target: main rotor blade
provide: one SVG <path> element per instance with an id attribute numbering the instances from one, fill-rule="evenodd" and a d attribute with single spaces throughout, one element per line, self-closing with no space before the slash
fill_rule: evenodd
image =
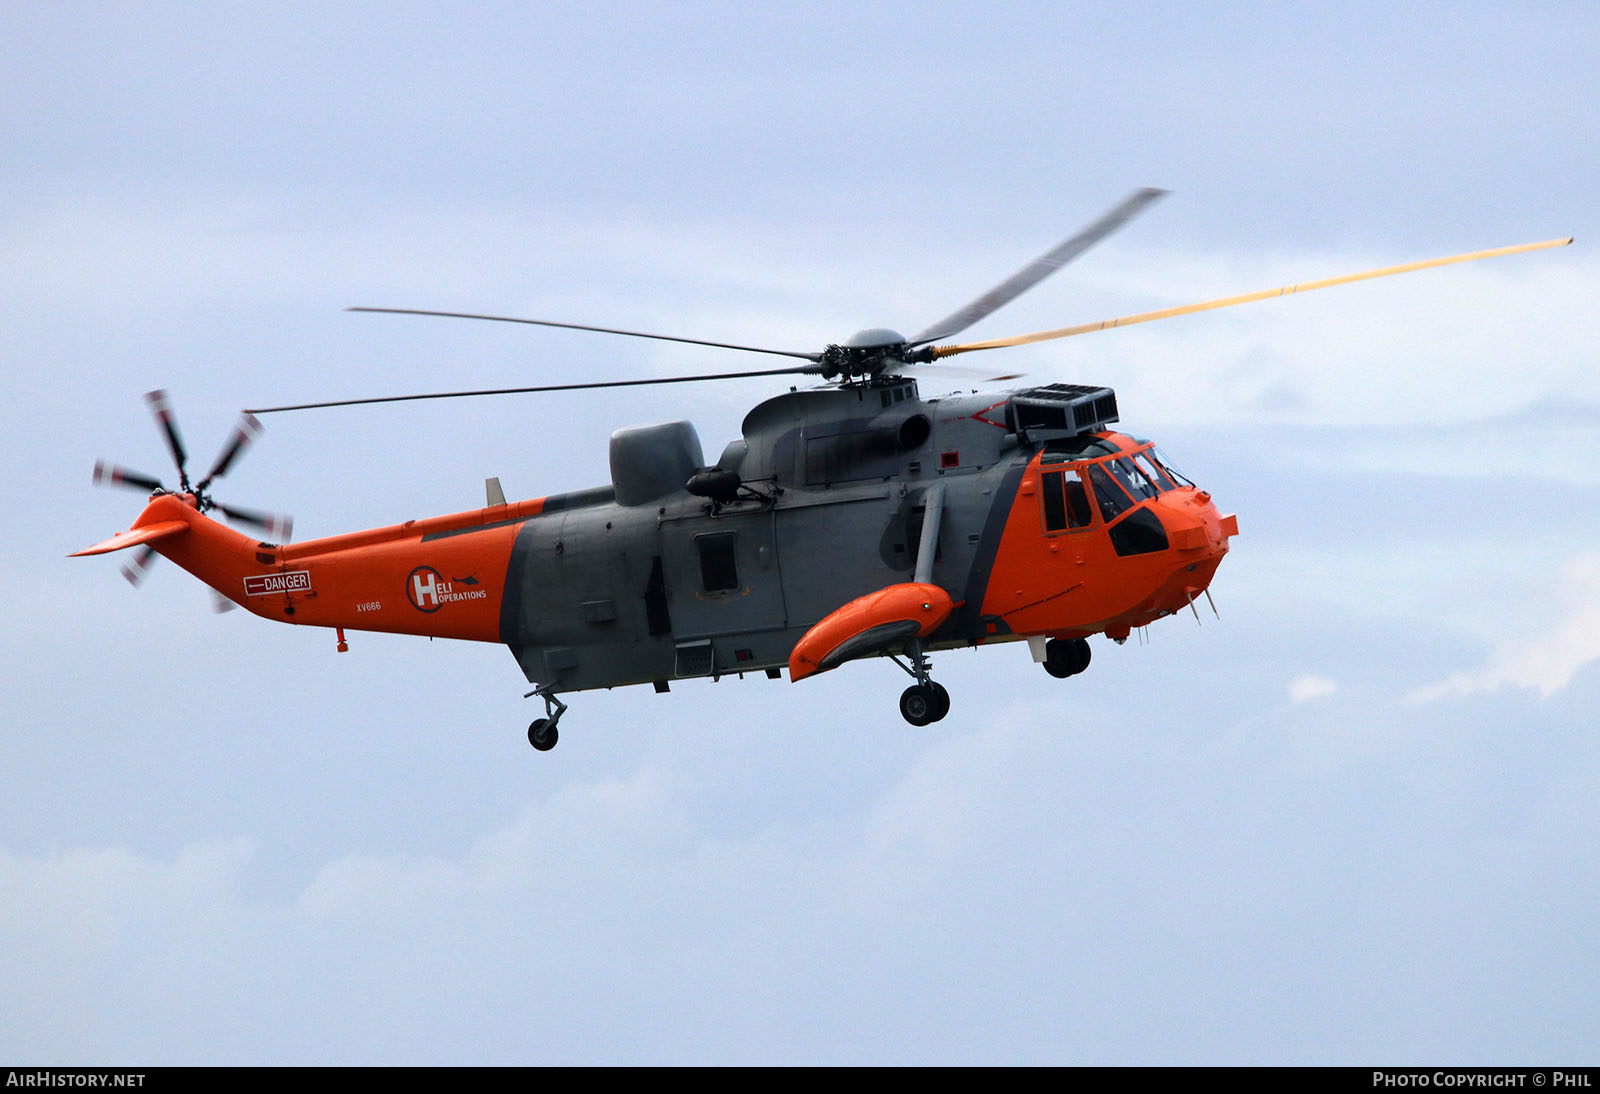
<path id="1" fill-rule="evenodd" d="M 1166 189 L 1144 188 L 1135 191 L 1117 205 L 1081 231 L 1058 245 L 976 300 L 915 336 L 908 344 L 915 347 L 959 333 L 1030 288 L 1119 228 L 1151 203 L 1167 194 Z"/>
<path id="2" fill-rule="evenodd" d="M 254 416 L 246 412 L 236 426 L 233 434 L 210 471 L 198 485 L 197 490 L 204 491 L 214 479 L 223 476 L 242 451 L 262 432 L 262 426 Z"/>
<path id="3" fill-rule="evenodd" d="M 187 481 L 185 468 L 187 455 L 178 433 L 174 417 L 168 399 L 168 394 L 163 388 L 146 393 L 145 398 L 163 433 L 168 444 L 169 450 L 179 471 L 183 486 L 187 489 Z"/>
<path id="4" fill-rule="evenodd" d="M 250 414 L 262 414 L 310 409 L 434 399 L 640 386 L 768 376 L 819 373 L 821 368 L 811 367 L 694 375 L 660 378 L 580 383 L 513 388 L 419 394 L 355 399 L 251 409 L 244 412 Z"/>
<path id="5" fill-rule="evenodd" d="M 1573 237 L 1551 240 L 1467 253 L 1399 265 L 1213 300 L 1089 323 L 1000 339 L 932 348 L 933 358 L 938 359 L 966 352 L 1035 343 L 1282 296 L 1434 267 L 1569 245 Z"/>
<path id="6" fill-rule="evenodd" d="M 97 459 L 94 469 L 93 478 L 94 484 L 125 486 L 150 492 L 162 488 L 161 483 L 155 478 Z"/>
<path id="7" fill-rule="evenodd" d="M 816 362 L 820 359 L 820 354 L 765 348 L 618 329 L 551 321 L 480 314 L 414 309 L 374 307 L 349 307 L 347 311 L 358 312 L 456 318 L 503 322 L 604 333 L 712 347 L 794 357 Z"/>

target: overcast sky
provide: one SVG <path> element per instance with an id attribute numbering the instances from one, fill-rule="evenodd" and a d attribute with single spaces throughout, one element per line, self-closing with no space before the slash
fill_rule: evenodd
<path id="1" fill-rule="evenodd" d="M 1595 320 L 1600 14 L 1591 4 L 1391 6 L 855 3 L 768 10 L 733 4 L 224 5 L 4 4 L 0 15 L 0 358 L 10 379 L 0 437 L 8 478 L 5 730 L 0 739 L 0 1059 L 21 1063 L 698 1062 L 1567 1063 L 1592 1060 L 1600 1013 L 1600 738 L 1600 324 Z M 915 330 L 950 312 L 1142 184 L 1174 192 L 1118 235 L 971 332 L 996 337 L 1461 251 L 1574 234 L 1576 245 L 1006 352 L 1003 369 L 1044 381 L 1115 385 L 1127 428 L 1155 438 L 1242 526 L 1212 588 L 1222 619 L 1171 618 L 1121 648 L 1099 639 L 1087 674 L 1054 681 L 1018 645 L 937 655 L 952 714 L 920 730 L 899 719 L 900 670 L 875 660 L 807 681 L 728 680 L 574 695 L 555 752 L 528 748 L 526 683 L 504 648 L 354 633 L 344 655 L 330 633 L 211 612 L 209 591 L 167 563 L 134 592 L 111 560 L 63 557 L 131 523 L 140 498 L 89 486 L 95 458 L 168 472 L 141 393 L 169 388 L 195 465 L 207 463 L 246 404 L 767 367 L 737 354 L 563 332 L 344 313 L 359 304 L 498 312 L 809 350 L 869 325 Z M 281 415 L 215 493 L 227 503 L 293 512 L 299 539 L 475 507 L 489 474 L 520 498 L 603 484 L 613 428 L 687 417 L 713 455 L 777 383 L 723 384 Z"/>

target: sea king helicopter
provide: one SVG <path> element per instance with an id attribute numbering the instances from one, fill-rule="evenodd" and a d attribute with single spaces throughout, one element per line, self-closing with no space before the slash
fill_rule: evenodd
<path id="1" fill-rule="evenodd" d="M 141 549 L 123 571 L 134 582 L 160 553 L 215 589 L 220 603 L 283 622 L 334 628 L 342 651 L 347 628 L 506 644 L 546 709 L 527 731 L 536 750 L 554 747 L 567 693 L 643 683 L 665 693 L 674 681 L 751 673 L 799 681 L 857 659 L 886 656 L 913 679 L 898 701 L 903 718 L 919 727 L 946 717 L 951 697 L 931 676 L 931 653 L 1021 641 L 1049 675 L 1066 679 L 1088 668 L 1094 634 L 1118 642 L 1158 619 L 1197 608 L 1240 526 L 1151 442 L 1120 429 L 1116 394 L 1108 387 L 1059 384 L 925 398 L 912 371 L 957 355 L 1039 342 L 1420 269 L 1564 245 L 1570 238 L 1454 255 L 1030 334 L 966 343 L 947 342 L 1125 224 L 1165 192 L 1143 188 L 976 300 L 909 338 L 879 327 L 809 353 L 535 319 L 397 308 L 350 310 L 530 324 L 785 356 L 797 363 L 765 370 L 343 400 L 250 409 L 205 477 L 191 484 L 185 451 L 164 391 L 147 396 L 178 472 L 177 486 L 101 461 L 94 481 L 144 490 L 150 499 L 129 530 L 75 554 Z M 483 508 L 294 544 L 282 519 L 217 502 L 210 492 L 261 428 L 255 415 L 397 401 L 788 375 L 818 375 L 823 385 L 770 397 L 748 413 L 738 436 L 708 465 L 693 425 L 684 420 L 619 430 L 610 437 L 610 484 L 514 502 L 489 478 Z M 264 531 L 258 539 L 211 519 L 213 512 Z"/>

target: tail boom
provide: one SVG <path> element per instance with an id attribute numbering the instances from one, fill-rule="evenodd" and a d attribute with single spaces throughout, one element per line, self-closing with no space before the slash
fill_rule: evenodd
<path id="1" fill-rule="evenodd" d="M 164 494 L 152 499 L 130 530 L 74 554 L 99 554 L 147 543 L 230 600 L 261 617 L 296 624 L 500 642 L 502 602 L 513 543 L 522 521 L 541 512 L 544 498 L 287 545 L 259 542 L 205 516 L 184 495 Z"/>

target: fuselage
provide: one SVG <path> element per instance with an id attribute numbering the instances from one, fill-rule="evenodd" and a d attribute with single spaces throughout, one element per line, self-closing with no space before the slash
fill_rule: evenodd
<path id="1" fill-rule="evenodd" d="M 931 650 L 1041 636 L 1075 638 L 1103 632 L 1114 638 L 1186 607 L 1209 583 L 1238 526 L 1145 441 L 1102 427 L 1066 435 L 1025 399 L 972 394 L 921 400 L 911 380 L 790 393 L 758 405 L 716 465 L 739 490 L 716 499 L 689 493 L 683 485 L 704 463 L 693 431 L 685 422 L 620 432 L 612 441 L 612 485 L 292 544 L 258 543 L 207 518 L 187 495 L 157 495 L 125 538 L 146 529 L 153 546 L 256 615 L 291 623 L 504 643 L 532 682 L 560 692 L 783 668 L 803 635 L 844 604 L 892 586 L 925 580 L 946 592 L 955 607 L 924 643 Z M 933 562 L 917 565 L 930 498 L 937 506 Z M 1050 410 L 1048 389 L 1035 389 L 1032 402 Z M 89 551 L 118 549 L 120 538 Z"/>

